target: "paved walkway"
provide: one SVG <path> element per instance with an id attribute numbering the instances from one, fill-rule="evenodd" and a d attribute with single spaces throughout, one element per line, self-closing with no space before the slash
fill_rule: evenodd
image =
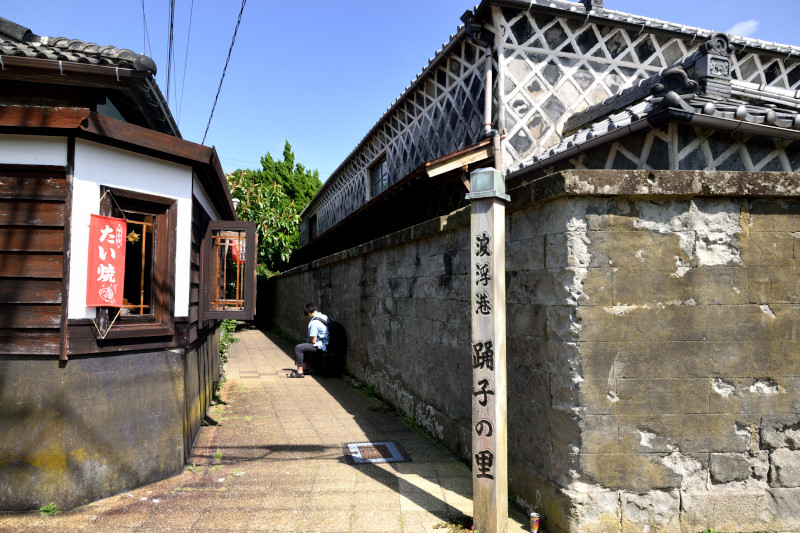
<path id="1" fill-rule="evenodd" d="M 211 407 L 209 414 L 220 425 L 203 427 L 186 471 L 175 477 L 47 518 L 36 512 L 20 514 L 0 514 L 0 531 L 138 532 L 165 531 L 195 532 L 250 531 L 289 532 L 409 532 L 452 533 L 446 526 L 472 516 L 471 474 L 465 465 L 383 408 L 381 404 L 338 379 L 309 376 L 301 380 L 284 377 L 292 368 L 291 345 L 255 329 L 236 333 L 240 341 L 233 345 L 226 369 L 227 380 L 222 396 L 225 403 Z M 412 461 L 348 465 L 342 443 L 389 442 L 388 447 L 354 447 L 362 457 L 395 455 L 391 443 L 398 443 Z M 527 531 L 523 514 L 512 509 L 508 532 Z"/>

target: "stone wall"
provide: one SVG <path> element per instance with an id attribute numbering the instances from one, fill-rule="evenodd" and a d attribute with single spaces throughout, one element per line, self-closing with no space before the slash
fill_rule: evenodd
<path id="1" fill-rule="evenodd" d="M 800 317 L 800 280 L 797 276 L 800 245 L 800 189 L 790 174 L 645 171 L 566 171 L 512 191 L 507 218 L 507 314 L 509 486 L 519 503 L 543 513 L 548 532 L 698 531 L 710 526 L 723 531 L 797 531 L 800 527 L 800 357 L 796 338 Z M 462 456 L 468 456 L 470 415 L 468 213 L 464 210 L 289 272 L 271 281 L 274 320 L 298 338 L 306 336 L 301 306 L 308 299 L 345 324 L 350 334 L 349 370 Z"/>
<path id="2" fill-rule="evenodd" d="M 390 401 L 432 434 L 463 455 L 469 451 L 469 401 L 471 377 L 469 335 L 471 321 L 469 305 L 469 211 L 461 210 L 447 217 L 428 222 L 288 272 L 271 280 L 266 292 L 270 311 L 259 308 L 259 318 L 276 323 L 298 340 L 306 338 L 307 319 L 301 311 L 305 302 L 313 302 L 324 312 L 343 324 L 347 330 L 349 347 L 347 361 L 348 371 L 357 378 L 374 386 L 377 394 Z"/>

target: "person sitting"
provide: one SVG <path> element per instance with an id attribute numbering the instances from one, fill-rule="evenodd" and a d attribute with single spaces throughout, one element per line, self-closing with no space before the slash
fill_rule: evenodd
<path id="1" fill-rule="evenodd" d="M 306 361 L 306 356 L 322 351 L 326 351 L 329 338 L 329 333 L 327 323 L 329 317 L 319 312 L 314 303 L 307 303 L 304 307 L 304 314 L 309 318 L 308 331 L 308 338 L 306 343 L 297 344 L 295 347 L 295 362 L 297 369 L 287 376 L 291 378 L 303 378 Z"/>

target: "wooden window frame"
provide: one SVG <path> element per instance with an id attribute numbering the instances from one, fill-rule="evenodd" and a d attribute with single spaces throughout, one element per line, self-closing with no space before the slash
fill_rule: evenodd
<path id="1" fill-rule="evenodd" d="M 308 218 L 307 228 L 308 230 L 308 242 L 317 237 L 317 214 L 315 213 Z"/>
<path id="2" fill-rule="evenodd" d="M 370 186 L 371 198 L 375 198 L 389 188 L 389 178 L 388 163 L 386 153 L 384 153 L 379 156 L 368 166 L 367 173 Z M 376 189 L 376 182 L 373 175 L 377 169 L 380 174 L 379 179 L 377 182 L 385 186 L 379 190 Z M 385 173 L 381 173 L 381 168 L 385 168 Z"/>
<path id="3" fill-rule="evenodd" d="M 139 210 L 155 216 L 153 235 L 153 244 L 151 256 L 151 300 L 152 313 L 147 315 L 126 315 L 115 318 L 118 308 L 101 307 L 97 309 L 98 339 L 119 339 L 139 337 L 171 336 L 175 334 L 174 317 L 175 259 L 177 228 L 177 200 L 113 187 L 101 186 L 101 200 L 100 213 L 106 216 L 114 216 L 112 208 Z"/>
<path id="4" fill-rule="evenodd" d="M 202 312 L 202 318 L 215 320 L 224 319 L 252 320 L 255 314 L 256 288 L 256 274 L 257 242 L 255 222 L 243 221 L 209 221 L 202 246 L 203 260 L 201 272 L 202 296 L 201 300 Z M 215 258 L 212 243 L 214 231 L 227 231 L 245 232 L 246 244 L 245 252 L 243 280 L 244 284 L 242 291 L 244 302 L 244 310 L 219 310 L 211 309 L 211 305 L 218 281 L 214 275 L 215 270 L 212 262 Z"/>

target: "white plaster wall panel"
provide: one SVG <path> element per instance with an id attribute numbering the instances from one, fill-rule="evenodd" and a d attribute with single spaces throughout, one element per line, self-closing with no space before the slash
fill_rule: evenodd
<path id="1" fill-rule="evenodd" d="M 176 199 L 178 212 L 175 255 L 175 316 L 180 317 L 188 316 L 189 304 L 192 200 L 193 176 L 191 168 L 150 157 L 82 140 L 76 140 L 73 191 L 69 301 L 68 318 L 73 319 L 94 317 L 95 310 L 86 308 L 85 303 L 88 252 L 87 251 L 90 214 L 99 214 L 100 186 L 105 185 L 165 197 Z"/>
<path id="2" fill-rule="evenodd" d="M 572 115 L 615 95 L 640 80 L 648 78 L 695 51 L 704 39 L 676 38 L 596 24 L 584 24 L 580 21 L 514 10 L 503 10 L 499 27 L 504 47 L 499 55 L 500 69 L 504 73 L 503 88 L 506 141 L 504 145 L 504 163 L 506 168 L 513 168 L 520 162 L 545 153 L 562 140 L 564 124 Z M 740 54 L 738 48 L 733 59 L 733 79 L 794 91 L 800 89 L 800 61 L 749 53 Z"/>
<path id="3" fill-rule="evenodd" d="M 10 135 L 0 135 L 0 164 L 41 165 L 67 166 L 67 139 L 63 137 L 57 137 Z"/>
<path id="4" fill-rule="evenodd" d="M 193 194 L 203 208 L 212 220 L 221 220 L 220 216 L 199 180 L 193 174 Z"/>
<path id="5" fill-rule="evenodd" d="M 625 170 L 678 170 L 800 172 L 800 141 L 795 141 L 747 135 L 732 136 L 725 132 L 684 125 L 670 124 L 667 128 L 650 130 L 643 134 L 631 135 L 624 139 L 592 150 L 588 150 L 574 157 L 544 167 L 545 174 L 571 168 L 580 169 Z"/>

